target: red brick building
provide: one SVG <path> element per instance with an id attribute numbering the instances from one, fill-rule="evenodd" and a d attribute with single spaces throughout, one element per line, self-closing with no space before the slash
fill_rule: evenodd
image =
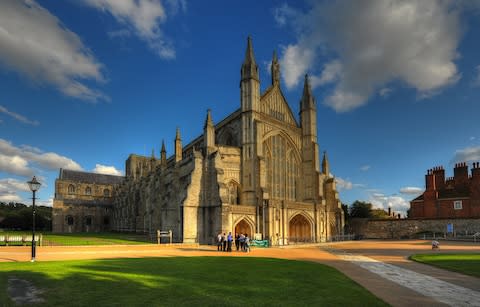
<path id="1" fill-rule="evenodd" d="M 470 176 L 467 163 L 459 163 L 455 165 L 453 177 L 446 178 L 444 167 L 436 167 L 427 171 L 425 178 L 426 184 L 426 189 L 424 193 L 410 202 L 411 206 L 409 216 L 411 218 L 431 218 L 480 217 L 480 163 L 476 162 L 473 165 Z"/>

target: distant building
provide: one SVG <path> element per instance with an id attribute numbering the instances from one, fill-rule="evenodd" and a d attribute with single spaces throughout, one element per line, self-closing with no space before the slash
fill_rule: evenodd
<path id="1" fill-rule="evenodd" d="M 467 163 L 457 163 L 454 169 L 454 177 L 446 178 L 444 167 L 436 167 L 427 171 L 425 178 L 426 182 L 426 189 L 423 194 L 411 201 L 411 204 L 409 217 L 414 218 L 451 218 L 460 217 L 464 218 L 475 217 L 480 217 L 480 163 L 473 163 L 470 177 Z"/>
<path id="2" fill-rule="evenodd" d="M 158 159 L 152 151 L 151 157 L 130 155 L 126 162 L 126 177 L 111 176 L 99 180 L 99 175 L 62 171 L 56 185 L 56 195 L 54 203 L 54 231 L 84 231 L 107 228 L 117 231 L 153 233 L 157 230 L 172 230 L 174 242 L 197 243 L 213 243 L 219 232 L 245 233 L 252 237 L 256 234 L 277 244 L 286 244 L 324 241 L 343 232 L 344 218 L 334 179 L 331 175 L 326 152 L 321 163 L 317 134 L 317 114 L 316 105 L 307 76 L 305 76 L 303 95 L 299 98 L 300 121 L 295 118 L 282 92 L 280 82 L 280 66 L 275 53 L 271 65 L 271 83 L 262 94 L 260 90 L 259 68 L 255 60 L 252 44 L 249 38 L 241 70 L 239 108 L 215 125 L 208 110 L 203 126 L 203 133 L 184 146 L 178 127 L 174 142 L 174 152 L 168 159 L 164 143 Z M 102 195 L 102 189 L 113 190 L 113 197 Z M 87 187 L 96 190 L 93 196 L 85 195 Z M 87 228 L 86 222 L 95 223 L 95 228 Z"/>
<path id="3" fill-rule="evenodd" d="M 54 232 L 95 232 L 111 230 L 111 217 L 113 210 L 113 195 L 114 187 L 123 182 L 124 177 L 60 169 L 59 176 L 55 183 L 55 197 L 53 203 L 53 208 L 52 227 Z"/>

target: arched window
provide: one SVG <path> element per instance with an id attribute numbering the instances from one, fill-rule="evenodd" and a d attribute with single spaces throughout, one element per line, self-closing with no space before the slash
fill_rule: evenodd
<path id="1" fill-rule="evenodd" d="M 72 184 L 71 183 L 68 187 L 68 193 L 70 194 L 74 194 L 75 192 L 75 186 Z"/>
<path id="2" fill-rule="evenodd" d="M 228 187 L 228 194 L 229 204 L 233 204 L 235 205 L 240 203 L 239 195 L 240 193 L 238 184 L 233 180 L 229 182 Z"/>
<path id="3" fill-rule="evenodd" d="M 73 217 L 69 215 L 69 216 L 66 217 L 67 225 L 73 225 L 74 223 L 74 219 Z"/>
<path id="4" fill-rule="evenodd" d="M 103 193 L 104 197 L 110 197 L 110 193 L 109 189 L 104 189 Z"/>
<path id="5" fill-rule="evenodd" d="M 92 191 L 91 192 L 91 187 L 87 186 L 85 190 L 85 194 L 87 195 L 91 195 Z"/>
<path id="6" fill-rule="evenodd" d="M 266 140 L 264 143 L 264 148 L 266 167 L 267 186 L 270 192 L 270 197 L 276 199 L 296 200 L 297 196 L 297 192 L 296 190 L 299 174 L 299 163 L 295 153 L 295 149 L 291 143 L 281 135 L 274 135 Z"/>

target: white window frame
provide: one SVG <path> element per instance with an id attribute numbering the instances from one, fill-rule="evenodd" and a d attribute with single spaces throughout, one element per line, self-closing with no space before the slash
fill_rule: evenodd
<path id="1" fill-rule="evenodd" d="M 461 210 L 463 209 L 462 202 L 461 200 L 456 200 L 455 202 L 454 200 L 453 207 L 454 205 L 454 210 Z"/>

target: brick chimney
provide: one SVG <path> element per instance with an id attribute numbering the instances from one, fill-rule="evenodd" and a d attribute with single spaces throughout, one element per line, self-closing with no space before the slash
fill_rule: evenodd
<path id="1" fill-rule="evenodd" d="M 463 163 L 459 163 L 455 164 L 454 173 L 455 187 L 457 188 L 466 187 L 468 184 L 468 167 L 466 163 L 462 162 Z"/>

